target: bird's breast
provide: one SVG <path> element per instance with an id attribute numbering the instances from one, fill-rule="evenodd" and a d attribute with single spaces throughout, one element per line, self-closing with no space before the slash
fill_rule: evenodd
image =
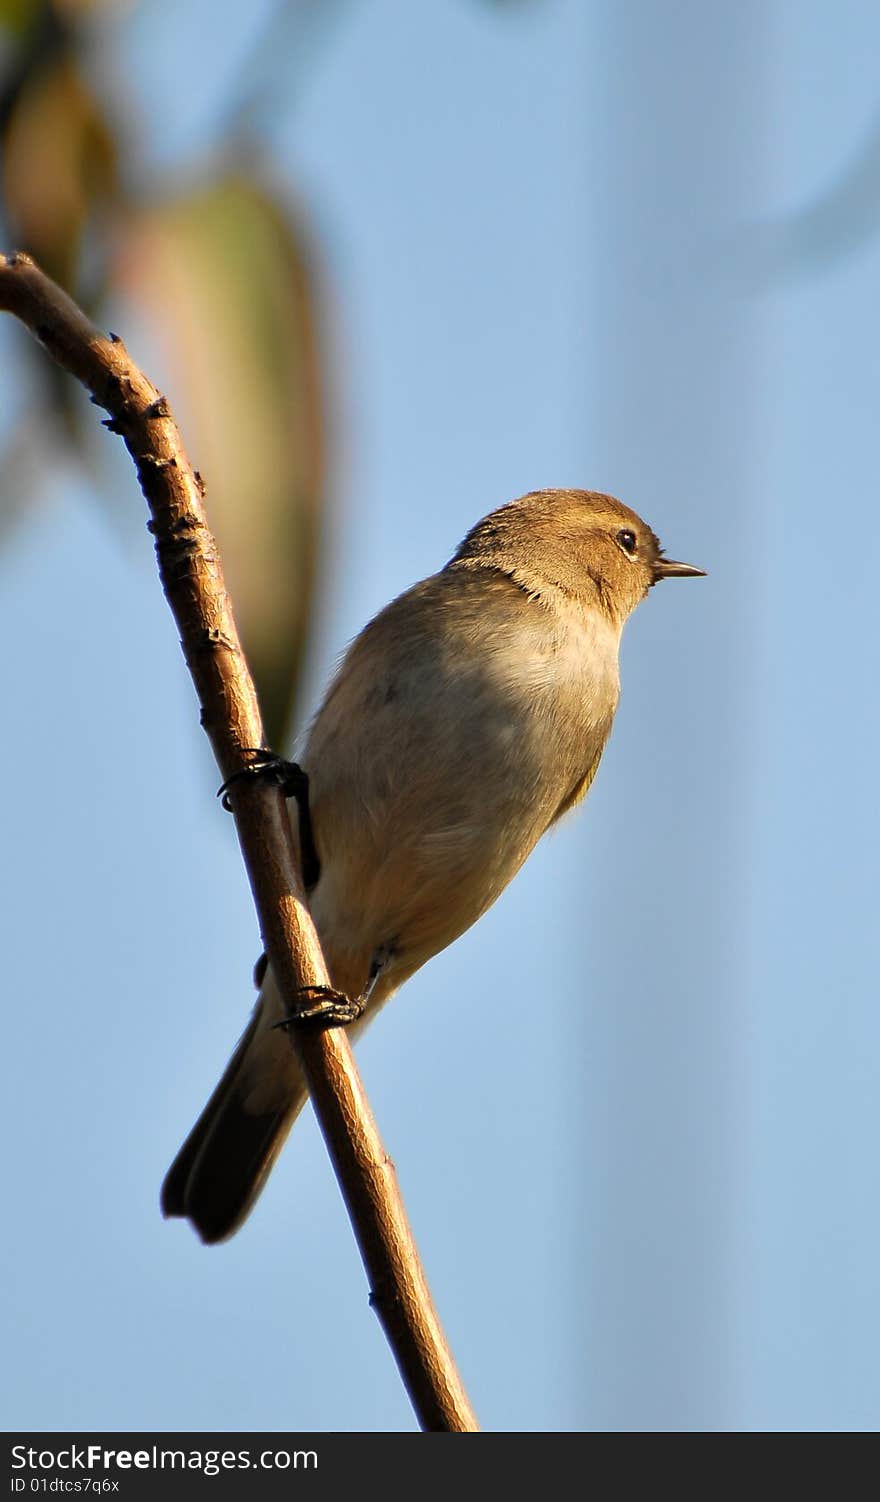
<path id="1" fill-rule="evenodd" d="M 475 589 L 469 579 L 466 590 L 447 592 L 434 586 L 408 610 L 385 612 L 354 644 L 313 728 L 303 761 L 310 776 L 313 823 L 322 876 L 311 899 L 323 941 L 337 954 L 350 951 L 349 969 L 363 973 L 377 947 L 390 946 L 404 959 L 422 962 L 468 927 L 497 897 L 601 752 L 617 697 L 617 635 L 601 620 L 582 619 L 583 612 L 547 610 L 516 590 Z"/>

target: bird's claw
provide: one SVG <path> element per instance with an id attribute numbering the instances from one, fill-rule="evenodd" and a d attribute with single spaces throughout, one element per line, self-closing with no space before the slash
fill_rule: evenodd
<path id="1" fill-rule="evenodd" d="M 288 1030 L 304 1027 L 328 1028 L 348 1025 L 358 1020 L 364 1014 L 365 1004 L 362 998 L 352 999 L 342 992 L 326 985 L 309 985 L 298 989 L 300 995 L 306 995 L 318 998 L 310 1005 L 297 1007 L 296 1011 L 274 1024 L 274 1028 Z"/>
<path id="2" fill-rule="evenodd" d="M 224 782 L 216 795 L 222 799 L 222 806 L 228 813 L 232 811 L 227 789 L 237 782 L 249 778 L 260 778 L 278 786 L 285 797 L 297 799 L 299 817 L 300 856 L 303 880 L 307 893 L 316 886 L 320 876 L 320 863 L 315 844 L 309 805 L 309 775 L 296 763 L 279 756 L 268 748 L 243 748 L 244 754 L 251 758 L 247 763 Z"/>
<path id="3" fill-rule="evenodd" d="M 249 761 L 222 784 L 216 795 L 222 799 L 222 808 L 232 812 L 227 790 L 237 782 L 250 778 L 257 778 L 268 781 L 279 787 L 286 797 L 295 797 L 298 801 L 308 794 L 308 777 L 298 764 L 281 757 L 269 748 L 255 748 L 243 748 L 244 754 L 250 757 Z"/>

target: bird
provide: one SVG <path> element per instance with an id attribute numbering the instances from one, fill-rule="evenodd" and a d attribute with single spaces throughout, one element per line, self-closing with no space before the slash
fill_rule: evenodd
<path id="1" fill-rule="evenodd" d="M 664 579 L 702 576 L 703 569 L 665 558 L 656 534 L 635 512 L 611 495 L 576 488 L 533 491 L 492 511 L 474 526 L 443 569 L 404 592 L 371 620 L 348 647 L 309 729 L 299 763 L 308 786 L 309 904 L 334 990 L 357 1001 L 362 1014 L 349 1030 L 355 1037 L 410 976 L 476 922 L 506 887 L 541 837 L 589 792 L 609 736 L 619 696 L 619 649 L 623 624 L 654 584 Z M 207 1245 L 224 1241 L 240 1228 L 253 1206 L 308 1094 L 301 1068 L 279 1023 L 288 1015 L 266 959 L 258 968 L 259 995 L 252 1015 L 219 1083 L 168 1171 L 160 1193 L 163 1215 L 186 1218 Z"/>

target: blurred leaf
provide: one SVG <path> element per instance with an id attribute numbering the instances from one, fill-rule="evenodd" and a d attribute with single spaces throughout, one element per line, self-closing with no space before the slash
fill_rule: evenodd
<path id="1" fill-rule="evenodd" d="M 834 180 L 806 205 L 785 218 L 753 224 L 738 235 L 733 250 L 739 275 L 744 271 L 759 283 L 786 282 L 798 276 L 822 274 L 871 243 L 880 234 L 880 115 L 858 143 Z"/>
<path id="2" fill-rule="evenodd" d="M 81 244 L 86 225 L 97 206 L 112 195 L 116 184 L 116 149 L 113 135 L 98 105 L 82 79 L 71 55 L 49 59 L 26 79 L 11 111 L 3 142 L 3 184 L 6 215 L 17 245 L 33 253 L 48 273 L 67 287 L 76 288 Z"/>
<path id="3" fill-rule="evenodd" d="M 34 20 L 43 0 L 0 0 L 0 28 L 19 37 L 23 35 Z"/>
<path id="4" fill-rule="evenodd" d="M 101 9 L 119 8 L 122 0 L 0 0 L 0 28 L 20 36 L 39 20 L 42 14 L 49 12 L 73 20 L 79 17 Z"/>
<path id="5" fill-rule="evenodd" d="M 0 90 L 0 159 L 3 236 L 9 245 L 27 250 L 88 309 L 102 289 L 105 234 L 119 202 L 118 152 L 112 125 L 81 70 L 80 56 L 84 43 L 79 15 L 94 4 L 87 0 L 0 0 L 8 29 L 2 39 Z M 58 442 L 67 437 L 84 458 L 83 404 L 77 400 L 76 389 L 59 368 L 34 349 L 35 368 L 45 411 L 60 420 Z M 8 510 L 9 485 L 2 486 L 0 506 Z"/>
<path id="6" fill-rule="evenodd" d="M 257 683 L 269 744 L 281 746 L 290 722 L 312 604 L 317 543 L 323 504 L 323 418 L 312 277 L 299 229 L 268 191 L 234 173 L 192 192 L 139 213 L 129 224 L 119 262 L 122 287 L 140 303 L 151 331 L 165 346 L 176 375 L 170 396 L 190 454 L 203 472 L 208 486 L 208 512 L 220 544 L 225 572 L 245 648 Z"/>

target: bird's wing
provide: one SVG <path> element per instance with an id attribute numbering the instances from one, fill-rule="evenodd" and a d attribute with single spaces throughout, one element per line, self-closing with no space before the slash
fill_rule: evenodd
<path id="1" fill-rule="evenodd" d="M 611 723 L 609 718 L 608 726 L 585 772 L 577 781 L 558 807 L 550 823 L 550 828 L 565 814 L 585 798 L 595 777 L 604 749 L 610 735 Z"/>

